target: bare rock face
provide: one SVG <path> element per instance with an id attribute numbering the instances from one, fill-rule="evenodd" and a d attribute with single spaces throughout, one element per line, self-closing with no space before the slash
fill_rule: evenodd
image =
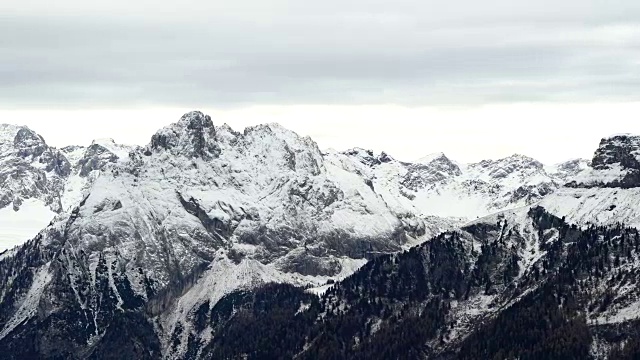
<path id="1" fill-rule="evenodd" d="M 171 151 L 175 155 L 179 154 L 206 159 L 211 159 L 219 156 L 220 150 L 217 146 L 214 140 L 216 135 L 215 128 L 210 117 L 198 111 L 193 111 L 182 116 L 179 122 L 163 129 L 156 133 L 152 138 L 150 147 L 155 150 L 163 149 Z"/>
<path id="2" fill-rule="evenodd" d="M 620 188 L 627 189 L 640 187 L 640 136 L 624 135 L 616 135 L 602 139 L 598 148 L 595 153 L 591 164 L 591 168 L 579 174 L 571 181 L 566 185 L 576 188 L 591 188 L 595 187 L 610 188 Z"/>
<path id="3" fill-rule="evenodd" d="M 617 164 L 624 169 L 635 170 L 640 170 L 640 137 L 629 135 L 617 135 L 607 138 L 603 138 L 599 146 L 594 155 L 592 162 L 592 167 L 597 170 L 603 170 L 610 169 Z"/>
<path id="4" fill-rule="evenodd" d="M 117 162 L 119 158 L 114 154 L 104 147 L 98 144 L 93 144 L 86 149 L 85 154 L 78 164 L 80 168 L 80 176 L 86 177 L 93 171 L 102 169 L 105 165 L 109 163 L 113 163 Z"/>

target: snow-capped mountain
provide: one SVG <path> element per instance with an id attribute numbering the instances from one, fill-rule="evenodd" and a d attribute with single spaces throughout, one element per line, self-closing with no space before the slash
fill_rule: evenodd
<path id="1" fill-rule="evenodd" d="M 100 171 L 111 164 L 127 161 L 129 158 L 129 154 L 134 148 L 133 146 L 118 144 L 112 139 L 96 139 L 88 146 L 68 146 L 61 149 L 62 152 L 72 165 L 72 173 L 67 177 L 64 190 L 60 195 L 63 211 L 71 211 L 83 199 L 95 179 L 100 175 Z"/>
<path id="2" fill-rule="evenodd" d="M 56 215 L 69 210 L 81 200 L 83 192 L 106 164 L 126 159 L 131 147 L 116 144 L 111 140 L 96 140 L 88 147 L 77 146 L 58 149 L 48 146 L 43 137 L 26 127 L 4 124 L 0 124 L 0 230 L 0 251 L 22 243 L 32 238 L 49 223 Z"/>
<path id="3" fill-rule="evenodd" d="M 56 212 L 61 211 L 62 207 L 59 194 L 65 185 L 65 180 L 71 173 L 71 165 L 60 151 L 48 146 L 42 137 L 25 127 L 2 124 L 0 128 L 0 230 L 0 249 L 19 244 L 34 236 L 51 221 Z"/>
<path id="4" fill-rule="evenodd" d="M 640 200 L 640 136 L 622 135 L 616 135 L 607 138 L 603 138 L 593 158 L 591 167 L 579 173 L 563 188 L 543 200 L 540 205 L 557 216 L 564 217 L 570 222 L 580 224 L 610 225 L 620 223 L 635 227 L 640 227 L 640 208 L 638 204 Z"/>
<path id="5" fill-rule="evenodd" d="M 419 359 L 529 359 L 632 359 L 640 357 L 640 292 L 637 284 L 640 279 L 640 238 L 637 226 L 640 184 L 633 184 L 638 137 L 604 138 L 592 161 L 593 167 L 581 171 L 566 185 L 537 204 L 503 211 L 472 221 L 456 231 L 442 234 L 406 252 L 377 258 L 340 283 L 322 288 L 320 298 L 295 288 L 279 285 L 261 287 L 253 291 L 238 291 L 222 298 L 218 304 L 204 303 L 197 311 L 195 331 L 187 351 L 191 358 L 201 359 L 213 357 L 244 358 L 268 358 L 285 354 L 286 358 L 309 359 L 355 358 L 362 359 L 414 358 Z M 393 160 L 379 161 L 370 153 L 350 151 L 347 155 L 360 157 L 366 166 L 375 167 Z M 249 323 L 257 332 L 243 332 Z"/>
<path id="6" fill-rule="evenodd" d="M 423 236 L 426 230 L 423 219 L 408 215 L 400 217 L 388 208 L 385 203 L 361 177 L 327 162 L 314 142 L 274 124 L 252 127 L 239 134 L 227 126 L 215 127 L 210 118 L 199 112 L 185 114 L 177 123 L 157 132 L 146 147 L 133 150 L 126 161 L 119 162 L 101 147 L 91 145 L 76 166 L 76 176 L 83 177 L 108 163 L 91 183 L 89 191 L 69 215 L 59 217 L 51 226 L 23 248 L 43 254 L 41 264 L 24 269 L 28 274 L 7 273 L 2 288 L 19 278 L 30 284 L 24 289 L 7 289 L 20 305 L 4 313 L 4 329 L 0 336 L 0 342 L 10 334 L 32 330 L 21 325 L 35 315 L 35 309 L 45 302 L 65 305 L 47 307 L 43 318 L 75 316 L 80 312 L 91 322 L 80 321 L 91 330 L 58 346 L 71 353 L 93 350 L 86 344 L 100 341 L 113 319 L 112 315 L 122 309 L 150 311 L 162 332 L 162 348 L 175 356 L 182 356 L 185 347 L 169 347 L 173 337 L 186 344 L 190 335 L 192 311 L 205 302 L 214 302 L 230 291 L 276 280 L 303 285 L 316 284 L 346 276 L 377 254 L 400 251 L 411 237 Z M 23 251 L 6 254 L 5 262 L 20 263 Z M 27 301 L 21 294 L 27 288 L 32 289 Z M 105 297 L 114 299 L 108 306 L 101 299 Z M 68 148 L 67 153 L 72 154 L 80 149 Z M 103 276 L 106 288 L 98 283 Z"/>
<path id="7" fill-rule="evenodd" d="M 473 164 L 458 164 L 441 153 L 430 155 L 413 163 L 409 163 L 398 161 L 383 153 L 377 156 L 370 151 L 361 149 L 354 149 L 344 152 L 331 152 L 327 154 L 328 159 L 335 164 L 363 176 L 396 212 L 469 220 L 478 218 L 499 211 L 533 204 L 550 194 L 563 185 L 570 176 L 574 175 L 587 167 L 587 160 L 575 160 L 549 167 L 529 157 L 516 155 L 497 160 L 487 160 Z"/>
<path id="8" fill-rule="evenodd" d="M 319 156 L 327 163 L 357 175 L 383 199 L 390 212 L 407 222 L 409 227 L 415 229 L 406 246 L 413 245 L 444 230 L 453 228 L 467 221 L 498 211 L 533 203 L 556 189 L 568 178 L 586 166 L 586 160 L 576 160 L 550 167 L 543 167 L 538 161 L 518 155 L 494 161 L 490 160 L 466 165 L 454 162 L 441 153 L 429 155 L 413 163 L 400 162 L 386 154 L 374 155 L 370 150 L 354 149 L 341 153 L 333 151 Z M 62 167 L 46 176 L 47 188 L 39 195 L 32 189 L 44 186 L 36 181 L 23 179 L 13 186 L 24 194 L 11 200 L 17 204 L 26 200 L 23 211 L 7 211 L 7 201 L 0 205 L 0 209 L 4 208 L 4 217 L 14 223 L 25 223 L 18 235 L 9 235 L 7 230 L 0 234 L 10 244 L 21 243 L 32 237 L 59 213 L 72 210 L 83 198 L 94 180 L 106 165 L 128 161 L 130 153 L 135 147 L 116 144 L 112 139 L 95 140 L 90 146 L 69 146 L 59 150 L 47 146 L 41 136 L 26 128 L 6 125 L 3 137 L 5 162 L 15 162 L 20 151 L 16 136 L 19 129 L 38 140 L 36 145 L 41 147 L 45 157 L 56 156 Z M 164 140 L 159 132 L 154 139 L 156 147 Z M 220 133 L 236 133 L 227 126 L 222 126 Z M 44 179 L 44 172 L 31 177 Z M 40 163 L 40 158 L 32 158 L 31 163 Z M 36 218 L 36 221 L 18 220 Z M 231 164 L 237 159 L 228 159 Z"/>
<path id="9" fill-rule="evenodd" d="M 531 280 L 533 267 L 561 256 L 567 222 L 613 224 L 615 219 L 635 220 L 633 177 L 637 169 L 628 154 L 636 154 L 636 137 L 604 139 L 589 168 L 586 161 L 577 160 L 549 167 L 522 155 L 472 164 L 458 164 L 439 153 L 409 164 L 362 149 L 322 153 L 314 141 L 273 124 L 250 127 L 239 133 L 226 125 L 216 126 L 208 115 L 193 111 L 153 135 L 148 146 L 132 148 L 101 140 L 87 147 L 48 148 L 34 132 L 26 143 L 46 148 L 35 161 L 30 146 L 16 146 L 17 137 L 3 145 L 3 159 L 22 165 L 7 168 L 17 174 L 41 170 L 55 173 L 59 185 L 50 192 L 59 214 L 45 230 L 22 246 L 0 254 L 0 349 L 11 358 L 101 358 L 114 352 L 121 358 L 204 358 L 215 356 L 221 322 L 231 323 L 236 307 L 233 297 L 239 291 L 271 308 L 268 300 L 252 295 L 254 290 L 272 282 L 319 287 L 349 277 L 342 288 L 349 293 L 339 298 L 323 297 L 324 309 L 309 303 L 295 303 L 294 316 L 321 309 L 329 321 L 352 308 L 359 309 L 374 300 L 354 302 L 362 288 L 376 293 L 389 315 L 409 303 L 406 314 L 415 314 L 428 300 L 429 310 L 447 317 L 445 322 L 420 323 L 459 344 L 484 320 L 500 314 L 502 307 L 516 303 L 508 296 L 523 296 L 538 289 L 539 282 Z M 39 158 L 49 150 L 69 169 L 59 174 Z M 408 252 L 401 251 L 472 219 L 460 233 L 442 236 Z M 367 319 L 370 332 L 394 324 L 377 317 Z M 21 192 L 13 185 L 12 198 L 41 200 L 37 192 Z M 430 344 L 432 355 L 448 346 L 431 337 L 419 345 Z M 404 285 L 417 289 L 418 293 L 395 292 Z M 294 353 L 317 346 L 303 341 Z M 618 200 L 610 191 L 627 191 Z M 364 339 L 349 338 L 351 348 Z M 357 271 L 372 259 L 384 259 Z M 598 202 L 584 214 L 588 201 Z M 356 279 L 370 279 L 367 284 L 358 284 Z M 551 220 L 540 221 L 543 211 Z M 582 180 L 602 176 L 602 181 Z M 302 328 L 298 334 L 312 336 Z"/>

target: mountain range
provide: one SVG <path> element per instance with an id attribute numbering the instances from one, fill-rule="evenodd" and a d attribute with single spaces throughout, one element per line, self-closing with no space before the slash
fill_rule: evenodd
<path id="1" fill-rule="evenodd" d="M 640 305 L 634 285 L 640 271 L 638 230 L 640 223 L 640 137 L 625 134 L 603 138 L 591 160 L 576 159 L 550 167 L 523 155 L 462 165 L 438 153 L 409 164 L 365 149 L 322 152 L 311 138 L 300 136 L 276 124 L 260 125 L 237 132 L 226 125 L 215 126 L 210 117 L 197 111 L 158 131 L 144 147 L 119 145 L 110 140 L 97 140 L 87 147 L 52 148 L 39 135 L 25 127 L 0 124 L 0 241 L 19 244 L 0 254 L 0 348 L 8 358 L 190 358 L 534 358 L 622 358 L 638 354 L 640 344 L 636 344 Z"/>

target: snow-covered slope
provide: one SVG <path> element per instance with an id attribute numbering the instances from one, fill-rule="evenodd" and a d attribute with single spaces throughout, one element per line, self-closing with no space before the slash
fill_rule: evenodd
<path id="1" fill-rule="evenodd" d="M 590 167 L 582 171 L 569 181 L 567 185 L 541 201 L 540 205 L 557 216 L 564 217 L 570 222 L 580 224 L 588 224 L 609 225 L 619 223 L 635 227 L 640 227 L 640 174 L 640 136 L 624 135 L 617 135 L 603 138 L 595 153 Z"/>
<path id="2" fill-rule="evenodd" d="M 82 199 L 83 192 L 106 164 L 127 157 L 130 147 L 115 144 L 113 140 L 96 141 L 87 148 L 78 146 L 65 148 L 60 150 L 47 145 L 43 137 L 26 127 L 6 124 L 0 124 L 0 251 L 31 239 L 41 230 L 58 214 L 71 209 Z"/>
<path id="3" fill-rule="evenodd" d="M 65 180 L 71 172 L 71 165 L 60 151 L 48 146 L 42 137 L 26 127 L 0 124 L 0 251 L 12 246 L 23 242 L 36 235 L 39 230 L 51 221 L 55 213 L 61 211 L 59 192 L 64 188 Z"/>
<path id="4" fill-rule="evenodd" d="M 566 212 L 578 220 L 581 207 L 563 200 L 566 196 L 581 197 L 579 191 L 598 191 L 593 185 L 583 186 L 569 179 L 576 172 L 609 171 L 618 164 L 632 174 L 630 162 L 618 160 L 630 145 L 615 145 L 602 162 L 594 158 L 593 168 L 580 171 L 586 162 L 576 161 L 545 168 L 541 163 L 521 155 L 466 165 L 456 163 L 439 153 L 414 164 L 397 161 L 387 154 L 376 155 L 361 149 L 323 154 L 314 141 L 273 124 L 250 127 L 240 133 L 225 125 L 215 127 L 211 118 L 197 111 L 185 114 L 179 121 L 158 131 L 145 147 L 123 148 L 110 141 L 97 141 L 86 148 L 68 147 L 58 152 L 70 166 L 61 178 L 62 190 L 54 193 L 60 215 L 30 242 L 0 256 L 0 349 L 16 349 L 21 338 L 40 340 L 24 357 L 68 357 L 76 353 L 88 357 L 104 350 L 99 347 L 122 335 L 113 332 L 131 327 L 144 334 L 129 351 L 137 357 L 183 358 L 196 334 L 203 335 L 198 323 L 200 312 L 234 290 L 252 288 L 271 281 L 317 286 L 346 277 L 377 255 L 398 252 L 446 228 L 499 210 L 508 212 L 474 221 L 477 226 L 490 222 L 494 232 L 503 231 L 497 220 L 514 224 L 521 248 L 513 249 L 522 260 L 521 266 L 527 267 L 542 256 L 530 228 L 529 206 L 540 202 L 553 213 Z M 606 183 L 615 192 L 615 182 Z"/>
<path id="5" fill-rule="evenodd" d="M 92 144 L 86 147 L 80 146 L 69 146 L 61 149 L 72 165 L 72 171 L 66 182 L 64 190 L 60 196 L 63 211 L 71 211 L 86 195 L 91 185 L 100 174 L 100 170 L 110 164 L 127 161 L 129 158 L 129 154 L 134 148 L 133 146 L 118 144 L 112 139 L 100 139 L 92 141 Z"/>
<path id="6" fill-rule="evenodd" d="M 422 216 L 436 216 L 442 218 L 472 220 L 502 210 L 520 207 L 535 203 L 562 186 L 568 177 L 576 173 L 586 166 L 586 160 L 576 160 L 548 167 L 533 159 L 520 155 L 514 155 L 500 160 L 487 160 L 473 164 L 458 164 L 441 153 L 430 155 L 419 160 L 415 163 L 407 163 L 395 160 L 384 153 L 378 156 L 369 151 L 361 149 L 354 149 L 343 153 L 332 151 L 327 154 L 329 161 L 349 171 L 361 174 L 384 199 L 390 207 L 399 213 L 416 214 Z"/>
<path id="7" fill-rule="evenodd" d="M 318 285 L 330 278 L 345 277 L 376 254 L 398 251 L 426 231 L 424 220 L 411 215 L 397 216 L 360 176 L 326 161 L 314 142 L 274 124 L 256 126 L 239 133 L 226 126 L 215 127 L 210 118 L 199 112 L 185 114 L 177 123 L 157 132 L 146 147 L 133 150 L 126 161 L 119 162 L 94 144 L 87 149 L 75 169 L 79 177 L 86 176 L 101 168 L 77 207 L 67 216 L 62 216 L 34 241 L 34 246 L 56 254 L 51 270 L 53 284 L 70 287 L 69 291 L 84 295 L 61 312 L 98 303 L 103 296 L 113 296 L 115 308 L 124 308 L 143 300 L 164 330 L 167 348 L 175 336 L 186 343 L 189 337 L 190 319 L 195 308 L 237 288 L 275 280 Z M 60 291 L 51 286 L 39 292 L 45 299 L 62 302 Z M 104 267 L 110 289 L 99 289 L 96 272 Z M 96 332 L 71 347 L 83 347 L 106 324 L 98 322 Z M 21 312 L 7 316 L 7 325 L 23 322 Z M 171 356 L 181 356 L 182 348 L 170 349 Z M 89 318 L 98 316 L 96 306 L 91 305 Z M 57 314 L 55 306 L 48 315 Z"/>

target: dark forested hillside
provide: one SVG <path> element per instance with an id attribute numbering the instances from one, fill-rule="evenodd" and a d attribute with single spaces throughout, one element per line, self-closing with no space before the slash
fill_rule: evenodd
<path id="1" fill-rule="evenodd" d="M 635 285 L 640 277 L 638 265 L 640 242 L 637 230 L 621 226 L 578 229 L 536 207 L 527 214 L 544 255 L 527 265 L 520 248 L 523 239 L 517 227 L 510 227 L 505 219 L 495 224 L 480 223 L 456 232 L 443 234 L 420 246 L 400 254 L 378 257 L 348 278 L 330 289 L 320 298 L 294 286 L 273 284 L 252 292 L 235 292 L 211 308 L 206 303 L 197 312 L 199 334 L 191 338 L 188 358 L 310 359 L 586 359 L 593 356 L 626 359 L 640 355 L 637 335 L 640 329 L 635 322 L 607 322 L 606 318 L 636 299 Z M 625 286 L 629 288 L 623 295 L 619 290 Z"/>

